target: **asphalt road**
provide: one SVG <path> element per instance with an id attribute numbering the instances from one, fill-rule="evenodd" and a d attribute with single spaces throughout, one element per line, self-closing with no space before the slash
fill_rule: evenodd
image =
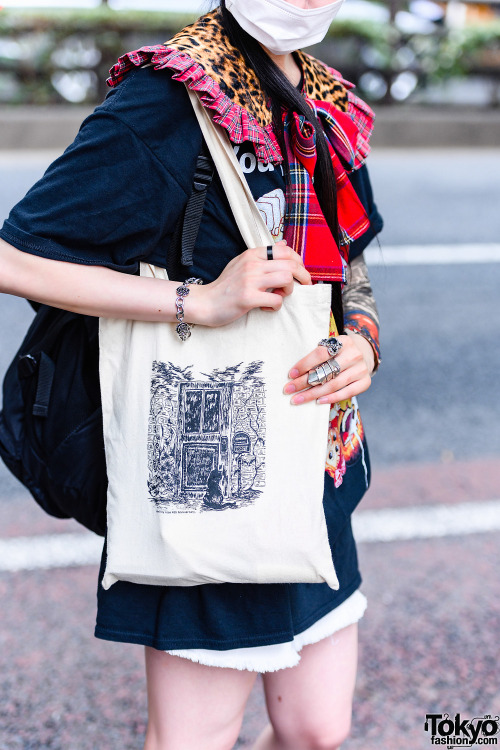
<path id="1" fill-rule="evenodd" d="M 445 243 L 498 242 L 500 234 L 500 149 L 450 149 L 374 150 L 368 161 L 376 199 L 386 224 L 381 240 L 382 245 L 404 245 Z M 57 152 L 13 152 L 9 154 L 0 150 L 0 218 L 4 218 L 12 207 L 41 175 L 52 159 L 58 156 Z"/>
<path id="2" fill-rule="evenodd" d="M 443 457 L 469 458 L 500 454 L 500 388 L 496 374 L 500 368 L 500 351 L 494 344 L 500 334 L 500 317 L 497 312 L 497 292 L 500 280 L 500 264 L 469 264 L 371 267 L 371 277 L 381 316 L 383 365 L 369 392 L 361 397 L 363 414 L 375 465 L 414 461 L 439 461 Z M 375 197 L 387 224 L 380 238 L 382 263 L 385 249 L 395 245 L 430 245 L 462 243 L 498 243 L 500 236 L 500 152 L 450 150 L 400 151 L 375 151 L 370 160 Z M 36 180 L 48 162 L 49 154 L 0 157 L 0 220 Z M 12 357 L 30 319 L 30 309 L 25 301 L 6 297 L 0 298 L 0 375 Z M 14 486 L 0 467 L 0 481 L 5 490 Z"/>
<path id="3" fill-rule="evenodd" d="M 499 319 L 497 308 L 500 263 L 471 263 L 455 265 L 379 265 L 371 267 L 371 277 L 381 313 L 383 365 L 361 402 L 374 468 L 373 484 L 356 515 L 368 529 L 386 509 L 417 511 L 415 524 L 441 505 L 466 521 L 460 530 L 420 534 L 406 522 L 407 537 L 360 539 L 358 550 L 368 611 L 360 623 L 360 663 L 355 697 L 353 733 L 344 750 L 427 750 L 433 745 L 424 727 L 426 712 L 460 714 L 462 719 L 500 714 L 498 671 L 500 517 L 481 533 L 468 533 L 467 521 L 487 518 L 489 501 L 499 497 L 500 476 Z M 142 647 L 108 642 L 94 638 L 96 565 L 31 569 L 28 565 L 17 573 L 0 568 L 0 750 L 141 750 L 145 731 L 146 703 Z M 474 243 L 478 254 L 484 243 L 499 243 L 500 151 L 375 152 L 370 167 L 377 200 L 386 221 L 381 253 L 396 245 L 421 245 L 424 255 L 435 244 Z M 74 522 L 50 520 L 0 466 L 0 542 L 27 536 L 29 540 L 64 531 L 84 535 Z M 30 154 L 0 156 L 0 221 L 41 172 L 48 158 Z M 24 300 L 0 296 L 0 377 L 11 359 L 29 322 L 30 309 Z M 237 750 L 248 750 L 266 721 L 260 676 L 248 704 Z"/>

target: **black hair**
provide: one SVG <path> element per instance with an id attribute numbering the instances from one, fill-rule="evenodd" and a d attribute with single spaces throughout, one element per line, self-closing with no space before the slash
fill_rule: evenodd
<path id="1" fill-rule="evenodd" d="M 283 164 L 287 185 L 290 181 L 290 173 L 284 139 L 284 130 L 282 118 L 282 108 L 305 116 L 315 129 L 316 137 L 317 161 L 314 174 L 314 187 L 324 216 L 335 241 L 339 243 L 339 231 L 337 209 L 337 189 L 330 154 L 323 129 L 311 108 L 301 93 L 289 80 L 256 40 L 242 28 L 225 6 L 225 0 L 220 0 L 220 13 L 223 27 L 227 34 L 231 43 L 240 51 L 248 65 L 252 68 L 271 102 L 272 110 L 273 126 L 284 160 Z M 332 309 L 339 333 L 343 333 L 343 311 L 341 287 L 340 282 L 333 282 L 332 287 Z"/>

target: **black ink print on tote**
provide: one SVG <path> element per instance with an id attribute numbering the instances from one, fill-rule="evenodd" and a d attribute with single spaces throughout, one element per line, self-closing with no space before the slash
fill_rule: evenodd
<path id="1" fill-rule="evenodd" d="M 265 390 L 261 372 L 263 362 L 241 363 L 208 373 L 200 373 L 195 378 L 192 365 L 182 370 L 171 363 L 154 361 L 152 374 L 148 440 L 149 495 L 159 513 L 217 511 L 243 507 L 253 503 L 265 487 Z"/>

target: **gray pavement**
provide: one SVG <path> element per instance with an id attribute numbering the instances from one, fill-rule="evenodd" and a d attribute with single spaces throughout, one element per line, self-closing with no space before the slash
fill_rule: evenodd
<path id="1" fill-rule="evenodd" d="M 342 746 L 347 750 L 428 750 L 432 747 L 424 726 L 426 712 L 461 712 L 463 718 L 499 713 L 498 650 L 500 611 L 497 587 L 500 534 L 359 546 L 361 567 L 365 571 L 363 589 L 370 603 L 360 626 L 360 652 L 352 737 Z M 145 727 L 146 705 L 142 647 L 93 640 L 96 572 L 92 568 L 0 575 L 1 600 L 10 604 L 2 613 L 0 663 L 0 750 L 141 750 Z M 248 750 L 265 722 L 260 677 L 250 699 L 237 750 Z"/>
<path id="2" fill-rule="evenodd" d="M 360 402 L 374 466 L 373 486 L 359 510 L 476 501 L 479 514 L 484 501 L 499 497 L 500 476 L 499 319 L 497 305 L 500 263 L 372 267 L 370 272 L 382 319 L 383 367 Z M 369 608 L 360 625 L 360 665 L 354 710 L 354 728 L 344 750 L 424 750 L 432 746 L 424 725 L 426 712 L 461 713 L 463 718 L 500 713 L 498 670 L 498 635 L 500 624 L 498 585 L 500 533 L 494 532 L 390 542 L 359 543 L 359 557 Z M 141 750 L 146 712 L 142 648 L 94 639 L 96 567 L 83 567 L 0 574 L 1 609 L 0 628 L 0 750 L 51 748 L 55 750 Z M 419 243 L 424 253 L 437 243 L 499 243 L 500 151 L 429 151 L 375 151 L 370 164 L 375 193 L 386 222 L 381 248 Z M 44 515 L 1 467 L 0 472 L 0 537 L 26 536 L 79 530 L 74 522 L 58 522 Z M 0 159 L 0 220 L 42 171 L 48 156 L 19 154 Z M 30 309 L 24 300 L 0 297 L 0 376 L 13 355 L 30 319 Z M 260 677 L 250 699 L 237 749 L 248 750 L 266 720 Z"/>
<path id="3" fill-rule="evenodd" d="M 405 104 L 393 106 L 378 105 L 374 106 L 376 116 L 376 125 L 372 140 L 377 147 L 430 147 L 445 148 L 449 146 L 500 147 L 499 125 L 500 121 L 498 109 L 479 107 L 426 105 L 422 106 Z M 62 148 L 73 140 L 81 123 L 92 111 L 92 106 L 63 105 L 59 106 L 17 106 L 5 107 L 0 113 L 0 130 L 3 149 L 17 149 Z"/>
<path id="4" fill-rule="evenodd" d="M 368 161 L 373 184 L 375 197 L 386 223 L 384 231 L 380 238 L 382 248 L 386 245 L 494 243 L 500 242 L 500 148 L 494 149 L 417 149 L 413 150 L 387 149 L 374 149 Z"/>
<path id="5" fill-rule="evenodd" d="M 374 149 L 368 162 L 377 203 L 386 223 L 384 231 L 380 238 L 381 245 L 429 245 L 443 243 L 500 242 L 500 147 L 496 149 Z M 62 152 L 62 148 L 54 151 L 0 151 L 0 219 L 5 218 L 12 207 L 43 173 L 46 167 Z"/>
<path id="6" fill-rule="evenodd" d="M 372 267 L 370 272 L 381 315 L 382 327 L 383 367 L 373 379 L 371 390 L 360 397 L 363 419 L 368 436 L 378 436 L 369 442 L 373 462 L 379 466 L 412 461 L 440 461 L 442 456 L 470 459 L 500 454 L 500 385 L 497 374 L 500 369 L 500 350 L 491 344 L 500 339 L 500 320 L 497 310 L 498 289 L 500 285 L 500 264 L 481 264 L 476 267 L 472 265 L 444 266 Z M 31 309 L 23 299 L 0 298 L 1 329 L 0 334 L 0 374 L 4 371 L 14 354 L 31 319 Z M 16 492 L 16 484 L 4 467 L 0 464 L 0 480 L 3 496 Z"/>
<path id="7" fill-rule="evenodd" d="M 500 350 L 490 344 L 500 335 L 500 317 L 497 311 L 497 292 L 500 280 L 500 264 L 477 264 L 383 267 L 384 247 L 420 244 L 424 247 L 440 243 L 500 243 L 500 152 L 450 150 L 444 151 L 374 151 L 370 167 L 376 200 L 387 225 L 380 237 L 382 264 L 369 270 L 380 311 L 384 364 L 369 393 L 361 397 L 366 431 L 382 438 L 371 441 L 373 461 L 380 466 L 395 462 L 440 460 L 441 455 L 476 457 L 500 453 L 500 430 L 494 428 L 500 421 L 500 386 L 496 374 L 500 369 Z M 1 159 L 0 218 L 7 216 L 9 209 L 37 179 L 55 153 L 34 155 L 20 154 L 17 163 L 13 155 Z M 24 300 L 2 298 L 0 302 L 3 324 L 1 333 L 0 374 L 11 359 L 32 314 Z M 471 420 L 479 440 L 471 440 L 467 427 Z M 13 486 L 0 466 L 0 480 Z"/>

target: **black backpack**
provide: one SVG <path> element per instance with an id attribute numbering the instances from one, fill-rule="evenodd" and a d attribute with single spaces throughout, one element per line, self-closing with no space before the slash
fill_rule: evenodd
<path id="1" fill-rule="evenodd" d="M 107 484 L 98 371 L 98 319 L 41 305 L 17 354 L 6 373 L 3 385 L 3 410 L 0 414 L 0 455 L 11 472 L 25 485 L 42 508 L 51 515 L 60 518 L 73 518 L 98 534 L 104 535 L 106 528 L 106 502 Z"/>
<path id="2" fill-rule="evenodd" d="M 29 490 L 40 506 L 50 515 L 60 518 L 73 518 L 102 537 L 106 531 L 107 480 L 104 447 L 99 377 L 98 319 L 46 306 L 31 303 L 37 312 L 24 340 L 6 374 L 3 385 L 3 409 L 0 413 L 0 456 L 8 468 Z M 196 165 L 192 194 L 179 221 L 171 244 L 173 249 L 168 255 L 167 269 L 170 279 L 183 279 L 182 266 L 192 264 L 192 254 L 200 223 L 207 190 L 212 180 L 214 168 L 204 146 Z"/>

